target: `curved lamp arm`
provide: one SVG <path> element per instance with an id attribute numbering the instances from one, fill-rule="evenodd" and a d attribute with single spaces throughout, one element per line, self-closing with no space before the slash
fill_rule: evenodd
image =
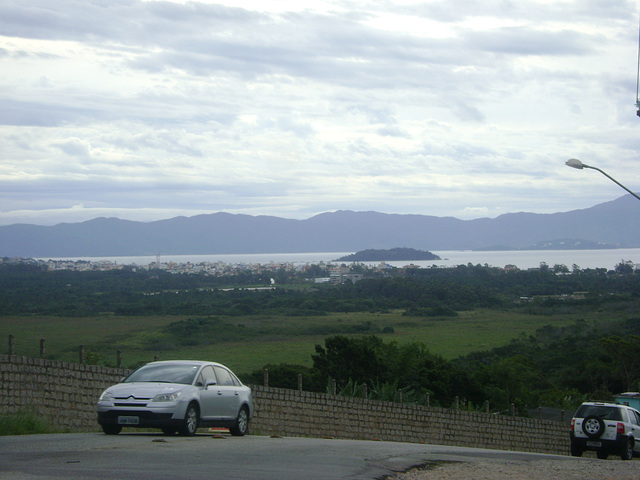
<path id="1" fill-rule="evenodd" d="M 608 178 L 636 198 L 640 200 L 640 196 L 635 193 L 612 177 L 602 170 L 596 167 L 590 166 L 585 164 L 579 160 L 574 158 L 571 158 L 565 162 L 566 165 L 577 169 L 591 169 L 595 170 L 599 172 Z"/>

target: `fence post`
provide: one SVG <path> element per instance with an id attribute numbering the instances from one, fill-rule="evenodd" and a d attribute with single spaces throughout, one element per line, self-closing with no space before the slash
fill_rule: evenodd
<path id="1" fill-rule="evenodd" d="M 158 355 L 154 355 L 154 361 L 158 361 L 159 360 L 159 356 Z"/>
<path id="2" fill-rule="evenodd" d="M 40 358 L 44 359 L 45 358 L 46 350 L 45 343 L 45 339 L 40 339 Z"/>
<path id="3" fill-rule="evenodd" d="M 84 364 L 85 362 L 84 355 L 85 357 L 85 349 L 84 345 L 80 345 L 79 350 L 79 362 L 80 364 Z"/>
<path id="4" fill-rule="evenodd" d="M 403 393 L 402 389 L 398 389 L 398 393 L 399 403 L 403 403 Z"/>
<path id="5" fill-rule="evenodd" d="M 303 378 L 302 374 L 298 374 L 298 390 L 301 391 L 303 390 Z"/>
<path id="6" fill-rule="evenodd" d="M 542 407 L 538 407 L 538 419 L 541 420 L 542 418 Z"/>
<path id="7" fill-rule="evenodd" d="M 368 387 L 366 383 L 364 383 L 363 386 L 363 398 L 366 399 L 368 398 Z"/>
<path id="8" fill-rule="evenodd" d="M 561 410 L 561 414 L 560 421 L 563 422 L 564 422 L 565 412 L 565 410 Z"/>
<path id="9" fill-rule="evenodd" d="M 430 407 L 430 394 L 428 393 L 426 393 L 426 396 L 425 401 L 426 407 Z"/>
<path id="10" fill-rule="evenodd" d="M 122 360 L 122 354 L 121 350 L 117 350 L 116 355 L 116 364 L 117 368 L 121 368 Z"/>
<path id="11" fill-rule="evenodd" d="M 265 368 L 264 371 L 264 379 L 263 383 L 264 387 L 269 387 L 269 372 L 267 368 Z"/>
<path id="12" fill-rule="evenodd" d="M 455 396 L 455 410 L 459 410 L 459 397 L 457 396 Z"/>
<path id="13" fill-rule="evenodd" d="M 14 354 L 14 335 L 10 334 L 9 337 L 8 341 L 9 351 L 9 356 L 15 355 Z"/>
<path id="14" fill-rule="evenodd" d="M 336 380 L 334 377 L 331 382 L 332 392 L 333 395 L 336 395 L 337 391 L 337 387 Z"/>
<path id="15" fill-rule="evenodd" d="M 511 405 L 511 416 L 515 416 L 515 405 L 513 402 Z"/>
<path id="16" fill-rule="evenodd" d="M 486 404 L 486 413 L 490 413 L 490 404 L 488 400 L 487 399 L 485 406 Z"/>

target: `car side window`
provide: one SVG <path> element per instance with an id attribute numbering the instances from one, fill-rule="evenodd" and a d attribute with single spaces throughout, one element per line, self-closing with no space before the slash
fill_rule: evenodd
<path id="1" fill-rule="evenodd" d="M 205 366 L 202 370 L 203 382 L 203 386 L 204 384 L 205 386 L 208 381 L 216 381 L 216 376 L 212 367 L 210 366 Z"/>
<path id="2" fill-rule="evenodd" d="M 640 425 L 640 414 L 637 412 L 633 411 L 632 420 L 633 423 L 637 425 Z"/>
<path id="3" fill-rule="evenodd" d="M 627 414 L 627 410 L 623 408 L 620 408 L 619 410 L 619 414 L 620 418 L 617 420 L 621 420 L 626 423 L 628 423 L 629 422 Z"/>
<path id="4" fill-rule="evenodd" d="M 205 366 L 201 371 L 198 377 L 196 385 L 201 386 L 205 386 L 207 382 L 213 380 L 215 383 L 216 377 L 213 368 L 210 366 Z"/>
<path id="5" fill-rule="evenodd" d="M 226 386 L 233 386 L 234 384 L 233 380 L 230 373 L 226 369 L 219 367 L 216 366 L 215 369 L 216 375 L 218 379 L 219 385 Z"/>

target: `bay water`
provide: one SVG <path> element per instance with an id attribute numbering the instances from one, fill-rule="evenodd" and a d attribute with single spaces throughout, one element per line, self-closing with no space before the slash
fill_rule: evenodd
<path id="1" fill-rule="evenodd" d="M 543 262 L 550 267 L 557 265 L 565 265 L 572 271 L 574 266 L 581 269 L 594 268 L 614 269 L 619 263 L 629 261 L 635 264 L 640 264 L 640 248 L 631 248 L 627 249 L 567 250 L 528 250 L 506 251 L 433 251 L 441 260 L 409 261 L 390 261 L 385 263 L 397 267 L 401 267 L 411 264 L 422 267 L 440 266 L 445 267 L 470 264 L 504 268 L 507 265 L 514 265 L 520 269 L 538 268 Z M 204 262 L 234 264 L 277 264 L 290 263 L 298 265 L 336 262 L 336 259 L 354 252 L 320 252 L 318 253 L 275 253 L 251 254 L 182 255 L 95 257 L 56 258 L 51 260 L 64 260 L 109 261 L 121 265 L 132 265 L 147 266 L 159 259 L 160 263 L 196 264 Z M 381 262 L 360 262 L 369 265 L 377 265 Z M 49 258 L 42 258 L 45 262 Z"/>

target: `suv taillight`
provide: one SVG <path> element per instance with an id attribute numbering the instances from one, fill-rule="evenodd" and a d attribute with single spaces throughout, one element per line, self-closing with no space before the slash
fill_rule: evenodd
<path id="1" fill-rule="evenodd" d="M 625 427 L 624 423 L 620 422 L 618 422 L 617 425 L 617 434 L 625 434 Z"/>
<path id="2" fill-rule="evenodd" d="M 571 423 L 570 430 L 573 431 L 575 430 L 575 419 L 574 417 L 571 421 Z"/>

